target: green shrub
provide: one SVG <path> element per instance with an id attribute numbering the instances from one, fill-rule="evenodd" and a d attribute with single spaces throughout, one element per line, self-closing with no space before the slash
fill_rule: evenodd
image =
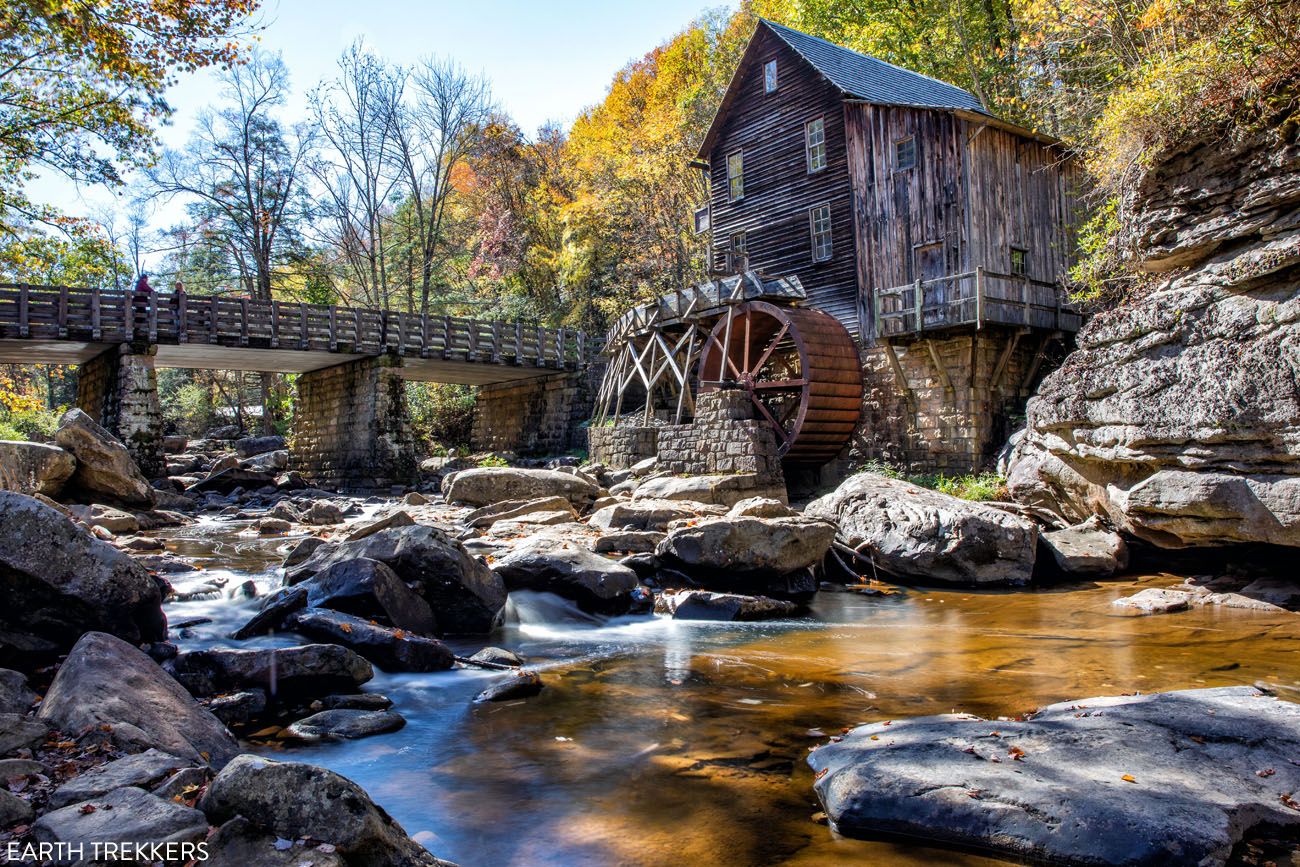
<path id="1" fill-rule="evenodd" d="M 48 441 L 52 439 L 60 417 L 66 411 L 66 407 L 49 410 L 41 408 L 7 409 L 0 406 L 0 439 L 15 440 Z"/>
<path id="2" fill-rule="evenodd" d="M 910 474 L 882 461 L 872 460 L 861 466 L 857 472 L 868 472 L 894 479 L 903 480 L 915 485 L 967 500 L 976 501 L 999 501 L 1009 499 L 1005 478 L 995 473 L 968 474 L 951 476 L 943 473 Z"/>
<path id="3" fill-rule="evenodd" d="M 478 467 L 482 468 L 495 467 L 504 467 L 509 466 L 509 462 L 505 459 L 496 455 L 490 455 L 481 459 L 478 463 Z"/>
<path id="4" fill-rule="evenodd" d="M 438 446 L 445 453 L 469 446 L 477 393 L 475 388 L 466 385 L 406 382 L 406 394 L 409 413 L 414 433 L 430 453 Z"/>

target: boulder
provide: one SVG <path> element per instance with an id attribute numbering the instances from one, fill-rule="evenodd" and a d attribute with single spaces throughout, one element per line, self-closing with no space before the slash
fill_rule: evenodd
<path id="1" fill-rule="evenodd" d="M 259 830 L 289 840 L 306 837 L 332 844 L 350 867 L 412 867 L 443 864 L 408 837 L 403 829 L 369 798 L 363 789 L 344 777 L 326 769 L 297 762 L 280 762 L 245 754 L 230 763 L 210 784 L 199 805 L 211 822 L 222 823 L 241 815 Z"/>
<path id="2" fill-rule="evenodd" d="M 258 489 L 264 486 L 274 484 L 275 477 L 274 473 L 249 469 L 244 469 L 236 466 L 215 471 L 200 481 L 193 484 L 186 488 L 186 494 L 194 494 L 210 492 L 227 495 L 238 489 L 249 491 Z"/>
<path id="3" fill-rule="evenodd" d="M 477 695 L 474 699 L 474 703 L 498 702 L 530 697 L 539 694 L 544 687 L 544 683 L 539 675 L 531 671 L 519 670 L 496 681 Z"/>
<path id="4" fill-rule="evenodd" d="M 111 740 L 124 749 L 144 750 L 153 747 L 187 761 L 205 761 L 219 769 L 239 751 L 234 738 L 225 727 L 143 652 L 108 634 L 90 632 L 80 639 L 59 669 L 39 709 L 38 716 L 67 733 L 103 731 L 104 725 Z"/>
<path id="5" fill-rule="evenodd" d="M 419 525 L 383 530 L 355 542 L 328 544 L 317 549 L 306 561 L 286 571 L 285 582 L 289 585 L 299 584 L 336 563 L 361 558 L 376 560 L 386 565 L 429 603 L 434 615 L 436 634 L 479 634 L 489 632 L 500 622 L 506 599 L 506 591 L 500 577 L 491 572 L 483 562 L 469 555 L 464 546 L 437 528 Z"/>
<path id="6" fill-rule="evenodd" d="M 286 556 L 281 565 L 287 570 L 306 561 L 315 550 L 326 543 L 323 539 L 313 536 L 308 536 L 296 543 Z"/>
<path id="7" fill-rule="evenodd" d="M 395 711 L 387 710 L 334 709 L 320 712 L 292 724 L 286 729 L 286 736 L 304 740 L 339 739 L 355 739 L 393 732 L 405 726 L 406 719 Z"/>
<path id="8" fill-rule="evenodd" d="M 0 713 L 0 757 L 24 749 L 33 749 L 45 740 L 51 727 L 41 719 L 32 719 L 20 713 Z"/>
<path id="9" fill-rule="evenodd" d="M 1166 548 L 1255 543 L 1300 546 L 1300 377 L 1296 377 L 1295 348 L 1300 332 L 1300 306 L 1295 275 L 1300 259 L 1296 216 L 1300 185 L 1300 145 L 1266 122 L 1258 132 L 1228 141 L 1216 133 L 1155 161 L 1135 176 L 1123 209 L 1125 236 L 1139 270 L 1161 272 L 1124 304 L 1111 305 L 1090 319 L 1077 336 L 1077 349 L 1041 383 L 1027 407 L 1027 430 L 1011 461 L 1008 483 L 1013 498 L 1078 521 L 1097 513 L 1124 534 Z"/>
<path id="10" fill-rule="evenodd" d="M 278 450 L 260 454 L 242 461 L 240 465 L 247 469 L 271 473 L 275 473 L 287 469 L 289 464 L 289 452 L 285 450 Z"/>
<path id="11" fill-rule="evenodd" d="M 1066 574 L 1074 576 L 1101 577 L 1110 576 L 1128 567 L 1128 546 L 1119 534 L 1105 526 L 1098 517 L 1094 516 L 1083 522 L 1064 529 L 1044 532 L 1040 536 L 1041 544 L 1050 554 L 1057 569 Z"/>
<path id="12" fill-rule="evenodd" d="M 449 502 L 481 507 L 505 501 L 524 501 L 556 496 L 565 498 L 575 509 L 582 511 L 602 493 L 599 485 L 580 476 L 555 470 L 523 469 L 508 467 L 485 467 L 463 470 L 443 482 L 443 492 Z"/>
<path id="13" fill-rule="evenodd" d="M 679 620 L 742 621 L 756 621 L 792 616 L 799 608 L 794 602 L 765 597 L 694 590 L 663 593 L 655 599 L 655 614 L 663 614 Z"/>
<path id="14" fill-rule="evenodd" d="M 362 539 L 381 530 L 407 526 L 412 526 L 416 523 L 406 511 L 398 510 L 389 513 L 368 523 L 356 526 L 346 533 L 343 540 L 350 542 Z"/>
<path id="15" fill-rule="evenodd" d="M 259 519 L 256 525 L 257 530 L 260 535 L 276 535 L 286 533 L 292 529 L 292 524 L 288 521 L 282 519 L 271 517 L 264 517 Z"/>
<path id="16" fill-rule="evenodd" d="M 525 665 L 525 659 L 515 652 L 497 647 L 485 647 L 474 653 L 469 659 L 479 662 L 484 662 L 492 664 L 519 667 Z"/>
<path id="17" fill-rule="evenodd" d="M 805 516 L 820 517 L 838 524 L 838 541 L 857 551 L 879 569 L 897 576 L 943 583 L 986 585 L 1020 585 L 1031 579 L 1039 531 L 1033 522 L 995 507 L 963 500 L 899 480 L 864 472 L 853 475 L 831 493 L 810 503 L 804 510 Z"/>
<path id="18" fill-rule="evenodd" d="M 28 687 L 25 676 L 19 672 L 6 669 L 0 669 L 0 713 L 25 714 L 37 700 L 37 694 Z"/>
<path id="19" fill-rule="evenodd" d="M 311 703 L 311 709 L 317 711 L 322 710 L 337 709 L 383 710 L 391 707 L 392 701 L 385 696 L 374 693 L 360 693 L 348 695 L 330 695 Z"/>
<path id="20" fill-rule="evenodd" d="M 286 449 L 285 437 L 272 435 L 262 436 L 245 437 L 235 441 L 234 448 L 240 457 L 246 459 L 256 456 Z"/>
<path id="21" fill-rule="evenodd" d="M 168 435 L 163 437 L 163 447 L 166 454 L 171 455 L 184 453 L 188 447 L 189 443 L 188 437 L 181 435 Z"/>
<path id="22" fill-rule="evenodd" d="M 194 695 L 208 696 L 220 693 L 251 688 L 264 689 L 270 696 L 317 696 L 341 690 L 350 690 L 373 678 L 373 669 L 365 659 L 347 648 L 330 644 L 310 644 L 296 647 L 244 649 L 216 648 L 186 652 L 167 662 L 166 669 L 177 681 Z"/>
<path id="23" fill-rule="evenodd" d="M 6 789 L 0 789 L 0 828 L 7 829 L 18 824 L 24 824 L 30 822 L 34 816 L 34 811 L 29 803 Z"/>
<path id="24" fill-rule="evenodd" d="M 206 703 L 210 712 L 228 726 L 234 724 L 244 724 L 259 717 L 267 710 L 268 698 L 265 689 L 251 689 L 216 696 Z"/>
<path id="25" fill-rule="evenodd" d="M 76 468 L 76 462 L 72 454 L 57 446 L 21 441 L 0 441 L 0 490 L 7 490 L 29 495 L 38 493 L 50 497 L 57 497 Z"/>
<path id="26" fill-rule="evenodd" d="M 478 528 L 488 527 L 499 521 L 523 519 L 540 513 L 549 514 L 562 514 L 567 521 L 577 521 L 578 515 L 567 497 L 559 496 L 552 496 L 523 501 L 508 501 L 491 504 L 475 510 L 464 517 L 462 521 L 466 526 Z"/>
<path id="27" fill-rule="evenodd" d="M 519 547 L 494 562 L 491 567 L 494 573 L 500 576 L 508 590 L 530 590 L 553 593 L 572 600 L 585 611 L 602 614 L 625 614 L 632 603 L 632 594 L 638 583 L 636 573 L 626 567 L 581 547 L 544 540 L 538 540 Z"/>
<path id="28" fill-rule="evenodd" d="M 1291 799 L 1300 787 L 1300 768 L 1293 760 L 1300 748 L 1300 706 L 1247 687 L 1227 687 L 1142 695 L 1093 698 L 1051 705 L 1021 721 L 951 714 L 859 726 L 834 743 L 818 747 L 808 758 L 817 778 L 814 786 L 835 831 L 850 837 L 896 835 L 991 852 L 1018 861 L 1071 865 L 1223 864 L 1240 838 L 1259 826 L 1296 827 L 1300 816 Z"/>
<path id="29" fill-rule="evenodd" d="M 240 815 L 223 824 L 207 841 L 207 858 L 200 863 L 205 867 L 348 867 L 348 863 L 337 852 L 331 844 L 310 844 L 303 840 L 291 841 L 260 830 L 250 821 Z"/>
<path id="30" fill-rule="evenodd" d="M 662 476 L 642 481 L 635 489 L 634 500 L 652 499 L 669 500 L 685 500 L 730 508 L 742 500 L 757 497 L 772 498 L 784 502 L 787 498 L 784 486 L 751 474 L 726 474 L 728 475 Z"/>
<path id="31" fill-rule="evenodd" d="M 0 606 L 0 664 L 8 660 L 38 660 L 68 651 L 83 633 L 93 630 L 108 632 L 135 643 L 160 641 L 166 639 L 166 621 L 161 608 L 161 593 L 155 580 L 127 554 L 98 539 L 54 509 L 20 493 L 0 492 L 0 582 L 6 589 L 5 605 Z"/>
<path id="32" fill-rule="evenodd" d="M 101 495 L 126 505 L 150 507 L 154 504 L 154 490 L 143 475 L 123 443 L 98 424 L 80 409 L 71 409 L 62 416 L 55 434 L 57 444 L 76 458 L 76 469 L 68 483 L 69 488 L 90 496 Z"/>
<path id="33" fill-rule="evenodd" d="M 767 497 L 751 497 L 739 501 L 730 508 L 727 513 L 729 517 L 780 518 L 794 516 L 798 513 L 780 500 Z"/>
<path id="34" fill-rule="evenodd" d="M 140 522 L 136 516 L 128 512 L 113 507 L 100 504 L 93 504 L 87 510 L 83 507 L 73 507 L 73 513 L 86 524 L 93 527 L 97 526 L 105 529 L 114 534 L 133 533 L 140 530 Z"/>
<path id="35" fill-rule="evenodd" d="M 268 633 L 281 628 L 287 618 L 307 605 L 308 588 L 304 586 L 296 586 L 282 589 L 266 597 L 262 603 L 258 613 L 242 626 L 231 633 L 231 639 L 244 640 L 251 637 Z"/>
<path id="36" fill-rule="evenodd" d="M 313 503 L 301 515 L 302 522 L 309 525 L 318 526 L 335 525 L 343 522 L 345 518 L 343 510 L 335 504 L 324 500 L 319 500 Z"/>
<path id="37" fill-rule="evenodd" d="M 452 651 L 440 641 L 388 627 L 345 613 L 318 609 L 307 609 L 289 617 L 284 626 L 315 640 L 335 643 L 351 649 L 384 671 L 393 672 L 429 672 L 450 669 L 454 663 Z"/>
<path id="38" fill-rule="evenodd" d="M 666 533 L 651 531 L 618 531 L 600 536 L 595 543 L 593 550 L 598 553 L 649 553 L 654 551 L 660 542 L 666 538 Z"/>
<path id="39" fill-rule="evenodd" d="M 618 502 L 603 507 L 595 511 L 587 520 L 589 526 L 603 530 L 619 530 L 664 532 L 672 522 L 701 516 L 719 516 L 725 514 L 725 508 L 687 501 L 637 499 L 632 501 Z"/>
<path id="40" fill-rule="evenodd" d="M 39 843 L 64 844 L 63 851 L 77 851 L 78 847 L 88 855 L 94 851 L 93 843 L 142 844 L 188 844 L 187 855 L 172 860 L 180 864 L 195 858 L 199 851 L 194 846 L 205 839 L 208 831 L 208 821 L 202 812 L 179 803 L 162 799 L 139 788 L 127 786 L 83 803 L 69 805 L 43 815 L 31 827 L 32 838 Z M 55 858 L 56 865 L 80 862 L 80 858 Z M 136 858 L 128 858 L 125 863 L 138 863 Z"/>
<path id="41" fill-rule="evenodd" d="M 145 752 L 124 757 L 93 768 L 67 781 L 49 796 L 50 808 L 58 808 L 99 797 L 116 789 L 127 786 L 149 789 L 168 778 L 179 769 L 191 766 L 191 762 L 176 757 L 155 749 L 150 749 Z"/>
<path id="42" fill-rule="evenodd" d="M 416 491 L 411 491 L 404 495 L 401 501 L 403 505 L 412 506 L 412 507 L 425 506 L 430 504 L 430 500 L 420 492 Z"/>
<path id="43" fill-rule="evenodd" d="M 770 518 L 744 517 L 720 517 L 674 523 L 655 553 L 660 560 L 678 566 L 688 572 L 701 570 L 781 575 L 803 570 L 821 562 L 837 535 L 834 523 L 816 518 L 794 517 Z"/>
<path id="44" fill-rule="evenodd" d="M 1146 588 L 1131 596 L 1114 600 L 1111 604 L 1115 607 L 1135 610 L 1144 614 L 1155 614 L 1170 613 L 1187 610 L 1190 606 L 1191 594 L 1184 591 L 1159 588 Z"/>
<path id="45" fill-rule="evenodd" d="M 425 600 L 411 589 L 387 566 L 376 560 L 358 558 L 334 563 L 322 570 L 302 585 L 308 588 L 307 605 L 316 608 L 326 608 L 355 615 L 368 620 L 376 618 L 397 628 L 421 635 L 433 635 L 435 626 L 434 614 Z"/>

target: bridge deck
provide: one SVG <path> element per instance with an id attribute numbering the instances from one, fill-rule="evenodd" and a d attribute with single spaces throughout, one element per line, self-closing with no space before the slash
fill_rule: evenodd
<path id="1" fill-rule="evenodd" d="M 0 283 L 0 363 L 83 363 L 116 344 L 141 343 L 157 346 L 157 366 L 303 373 L 363 357 L 390 353 L 404 358 L 402 376 L 414 380 L 483 384 L 547 375 L 586 366 L 591 348 L 584 332 L 512 323 L 353 308 L 217 297 L 176 296 Z"/>

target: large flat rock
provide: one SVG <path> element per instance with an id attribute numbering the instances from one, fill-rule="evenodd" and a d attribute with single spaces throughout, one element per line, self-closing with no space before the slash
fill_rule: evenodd
<path id="1" fill-rule="evenodd" d="M 1134 696 L 1101 697 L 1051 705 L 1024 721 L 994 721 L 954 714 L 878 723 L 855 728 L 840 741 L 817 748 L 808 759 L 816 774 L 815 788 L 835 829 L 846 836 L 905 835 L 958 846 L 988 849 L 1013 858 L 1067 865 L 1223 865 L 1234 844 L 1255 825 L 1300 826 L 1300 764 L 1300 704 L 1283 701 L 1251 687 L 1226 687 Z"/>
<path id="2" fill-rule="evenodd" d="M 1029 582 L 1032 574 L 1038 538 L 1038 527 L 1027 519 L 982 503 L 972 502 L 877 474 L 862 472 L 849 477 L 834 491 L 810 503 L 803 513 L 837 523 L 839 541 L 874 563 L 876 567 L 897 576 L 944 583 L 987 585 L 1017 585 Z"/>

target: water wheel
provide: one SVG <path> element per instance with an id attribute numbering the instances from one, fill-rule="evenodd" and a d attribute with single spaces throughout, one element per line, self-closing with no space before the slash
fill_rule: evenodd
<path id="1" fill-rule="evenodd" d="M 857 351 L 852 337 L 836 318 L 816 310 L 784 307 L 758 300 L 738 305 L 715 324 L 702 352 L 699 370 L 701 392 L 721 388 L 740 388 L 748 391 L 760 419 L 766 420 L 776 432 L 780 453 L 788 463 L 822 464 L 839 454 L 855 428 L 861 411 L 862 381 Z"/>

